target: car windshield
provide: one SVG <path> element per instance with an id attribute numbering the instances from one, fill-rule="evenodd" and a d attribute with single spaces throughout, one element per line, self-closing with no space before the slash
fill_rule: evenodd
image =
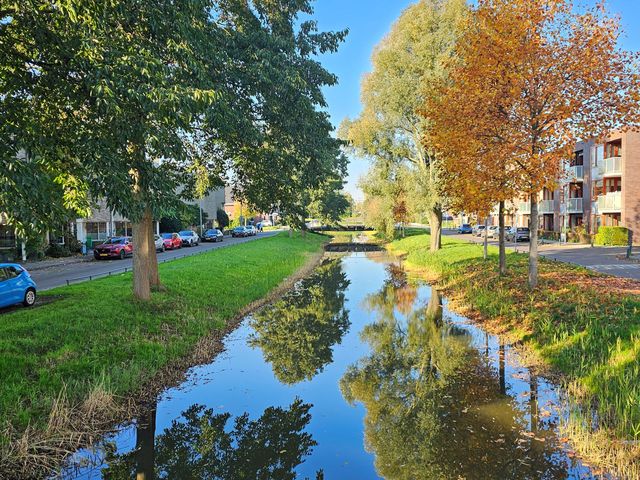
<path id="1" fill-rule="evenodd" d="M 106 244 L 124 244 L 126 241 L 126 239 L 122 238 L 111 238 L 104 242 Z"/>
<path id="2" fill-rule="evenodd" d="M 171 239 L 173 236 L 173 234 L 169 233 L 164 233 L 163 235 L 162 233 L 162 238 L 167 239 Z"/>
<path id="3" fill-rule="evenodd" d="M 209 230 L 208 230 L 204 233 L 208 234 L 213 235 L 211 234 L 215 234 L 218 232 L 215 230 L 211 229 Z"/>
<path id="4" fill-rule="evenodd" d="M 528 232 L 529 230 L 529 228 L 525 227 L 523 228 L 518 228 L 517 231 L 520 232 Z"/>
<path id="5" fill-rule="evenodd" d="M 239 226 L 240 227 L 236 227 L 235 230 L 241 230 L 245 229 L 245 227 Z"/>
<path id="6" fill-rule="evenodd" d="M 470 226 L 470 224 L 463 224 L 462 227 L 465 228 L 469 228 Z"/>
<path id="7" fill-rule="evenodd" d="M 182 231 L 178 233 L 182 236 L 193 236 L 193 232 L 191 231 Z"/>

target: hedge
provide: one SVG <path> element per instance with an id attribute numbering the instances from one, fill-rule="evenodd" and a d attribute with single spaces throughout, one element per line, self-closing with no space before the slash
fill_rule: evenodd
<path id="1" fill-rule="evenodd" d="M 601 246 L 626 246 L 628 243 L 628 229 L 624 227 L 606 227 L 604 226 L 599 228 L 598 232 L 594 238 L 594 244 Z"/>

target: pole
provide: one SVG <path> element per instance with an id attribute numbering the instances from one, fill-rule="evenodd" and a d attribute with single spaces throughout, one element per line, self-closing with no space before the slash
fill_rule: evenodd
<path id="1" fill-rule="evenodd" d="M 199 201 L 199 213 L 200 231 L 200 236 L 204 235 L 203 234 L 203 224 L 202 205 L 202 198 L 200 198 Z"/>
<path id="2" fill-rule="evenodd" d="M 633 249 L 633 231 L 629 229 L 628 232 L 628 244 L 626 258 L 629 259 L 631 258 Z"/>

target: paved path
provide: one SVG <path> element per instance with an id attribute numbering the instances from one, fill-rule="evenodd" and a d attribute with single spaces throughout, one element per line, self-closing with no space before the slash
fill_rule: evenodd
<path id="1" fill-rule="evenodd" d="M 58 264 L 49 267 L 30 270 L 32 278 L 37 282 L 39 292 L 67 284 L 67 281 L 74 283 L 90 280 L 90 278 L 105 276 L 110 273 L 122 273 L 124 269 L 131 270 L 133 261 L 130 257 L 124 260 L 93 260 L 63 264 Z M 215 249 L 268 237 L 274 236 L 278 231 L 260 233 L 255 237 L 237 238 L 225 237 L 224 241 L 219 243 L 202 243 L 196 247 L 187 247 L 158 254 L 159 263 L 174 259 L 203 253 Z"/>
<path id="2" fill-rule="evenodd" d="M 626 253 L 626 248 L 620 247 L 593 247 L 589 245 L 573 244 L 546 244 L 539 247 L 541 255 L 555 260 L 579 265 L 606 274 L 619 277 L 640 280 L 640 264 L 620 259 L 617 257 Z M 479 243 L 483 243 L 483 238 L 469 235 L 461 235 L 451 232 L 444 233 L 454 238 Z M 507 244 L 509 248 L 524 252 L 528 251 L 528 243 L 515 244 L 511 242 Z M 497 241 L 490 240 L 491 245 L 498 245 Z M 639 249 L 635 246 L 634 252 Z"/>

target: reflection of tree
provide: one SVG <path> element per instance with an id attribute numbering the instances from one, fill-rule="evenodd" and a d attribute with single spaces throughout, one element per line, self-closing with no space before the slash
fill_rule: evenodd
<path id="1" fill-rule="evenodd" d="M 326 262 L 316 269 L 313 275 L 301 281 L 296 288 L 281 300 L 257 313 L 254 317 L 252 324 L 255 332 L 250 341 L 252 346 L 261 348 L 266 361 L 271 363 L 275 374 L 280 381 L 289 384 L 312 378 L 332 361 L 332 347 L 341 341 L 349 326 L 348 312 L 344 309 L 345 297 L 344 293 L 349 284 L 343 271 L 340 259 L 334 259 Z"/>
<path id="2" fill-rule="evenodd" d="M 515 401 L 500 392 L 503 388 L 495 370 L 483 356 L 472 347 L 469 336 L 462 330 L 442 320 L 441 296 L 434 290 L 428 305 L 418 308 L 404 319 L 397 318 L 397 290 L 404 287 L 397 272 L 391 272 L 391 278 L 379 293 L 368 298 L 366 304 L 376 315 L 376 321 L 363 330 L 363 338 L 371 346 L 371 353 L 349 369 L 340 382 L 343 394 L 349 402 L 361 402 L 366 407 L 365 438 L 367 448 L 375 454 L 378 473 L 386 479 L 483 478 L 566 478 L 566 473 L 558 458 L 554 458 L 547 442 L 520 436 L 520 432 L 527 429 L 526 413 L 516 408 Z M 535 433 L 539 436 L 549 435 L 549 426 L 538 425 L 544 430 Z"/>
<path id="3" fill-rule="evenodd" d="M 287 409 L 269 407 L 259 419 L 253 421 L 245 414 L 236 418 L 231 429 L 227 428 L 231 414 L 214 414 L 213 410 L 196 405 L 183 412 L 182 417 L 154 439 L 154 432 L 149 429 L 155 426 L 155 417 L 146 423 L 140 422 L 137 431 L 136 449 L 129 453 L 108 458 L 109 467 L 103 471 L 103 478 L 121 480 L 134 478 L 138 480 L 167 479 L 194 480 L 198 479 L 223 480 L 233 479 L 242 480 L 292 480 L 297 478 L 294 470 L 311 451 L 316 442 L 304 431 L 311 418 L 309 410 L 312 406 L 297 400 Z M 322 478 L 322 472 L 318 472 L 316 479 Z"/>

